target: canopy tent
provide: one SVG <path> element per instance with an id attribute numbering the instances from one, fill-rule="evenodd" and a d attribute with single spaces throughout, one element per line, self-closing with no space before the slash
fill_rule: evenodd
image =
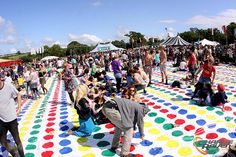
<path id="1" fill-rule="evenodd" d="M 0 67 L 6 67 L 17 64 L 22 63 L 22 60 L 10 60 L 4 59 L 0 59 Z"/>
<path id="2" fill-rule="evenodd" d="M 195 42 L 195 44 L 200 44 L 204 46 L 207 45 L 214 46 L 219 45 L 219 43 L 214 41 L 206 40 L 208 39 L 204 39 L 198 42 Z"/>
<path id="3" fill-rule="evenodd" d="M 166 43 L 167 43 L 174 37 L 169 37 L 161 43 L 159 44 L 162 45 L 166 45 Z"/>
<path id="4" fill-rule="evenodd" d="M 52 60 L 54 59 L 58 59 L 60 57 L 54 56 L 47 56 L 43 58 L 42 57 L 41 61 Z"/>
<path id="5" fill-rule="evenodd" d="M 95 48 L 91 51 L 90 52 L 92 53 L 99 52 L 114 51 L 122 50 L 124 48 L 119 48 L 115 46 L 110 42 L 105 44 L 100 43 L 95 47 L 97 48 Z"/>
<path id="6" fill-rule="evenodd" d="M 168 39 L 162 43 L 161 42 L 162 45 L 171 46 L 184 46 L 191 45 L 191 44 L 183 39 L 178 35 L 175 37 L 169 37 L 169 39 Z"/>

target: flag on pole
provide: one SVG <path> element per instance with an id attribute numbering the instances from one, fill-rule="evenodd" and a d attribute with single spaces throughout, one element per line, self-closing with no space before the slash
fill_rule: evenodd
<path id="1" fill-rule="evenodd" d="M 222 27 L 222 29 L 224 34 L 227 34 L 227 28 L 224 24 Z"/>
<path id="2" fill-rule="evenodd" d="M 44 53 L 44 46 L 42 46 L 41 49 L 42 49 L 42 53 Z"/>

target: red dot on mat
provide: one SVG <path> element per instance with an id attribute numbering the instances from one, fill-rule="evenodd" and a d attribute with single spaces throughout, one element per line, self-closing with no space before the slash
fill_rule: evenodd
<path id="1" fill-rule="evenodd" d="M 56 110 L 55 108 L 54 110 L 50 110 L 49 112 L 55 112 Z"/>
<path id="2" fill-rule="evenodd" d="M 234 112 L 233 113 L 236 117 L 236 112 Z"/>
<path id="3" fill-rule="evenodd" d="M 52 151 L 44 151 L 46 152 L 42 152 L 41 156 L 42 154 L 42 157 L 50 157 L 55 153 Z"/>
<path id="4" fill-rule="evenodd" d="M 150 101 L 146 99 L 142 100 L 142 102 L 145 102 L 143 103 Z"/>
<path id="5" fill-rule="evenodd" d="M 165 113 L 169 112 L 168 111 L 167 109 L 161 109 L 160 112 Z"/>
<path id="6" fill-rule="evenodd" d="M 137 154 L 133 157 L 144 157 L 144 156 L 140 154 Z"/>
<path id="7" fill-rule="evenodd" d="M 52 110 L 57 109 L 56 105 L 55 107 L 51 107 L 50 110 Z"/>
<path id="8" fill-rule="evenodd" d="M 175 89 L 172 90 L 174 91 L 179 91 L 179 89 L 177 88 Z"/>
<path id="9" fill-rule="evenodd" d="M 167 117 L 171 119 L 177 118 L 176 117 L 176 115 L 174 114 L 168 114 Z"/>
<path id="10" fill-rule="evenodd" d="M 144 97 L 140 97 L 140 99 L 144 99 Z"/>
<path id="11" fill-rule="evenodd" d="M 57 118 L 50 118 L 46 119 L 49 121 L 53 121 Z"/>
<path id="12" fill-rule="evenodd" d="M 105 127 L 109 129 L 114 128 L 114 125 L 110 123 L 108 124 L 106 124 Z"/>
<path id="13" fill-rule="evenodd" d="M 195 135 L 200 135 L 204 133 L 205 133 L 205 132 L 204 128 L 199 128 L 195 131 Z"/>
<path id="14" fill-rule="evenodd" d="M 157 105 L 156 105 L 152 108 L 156 109 L 160 109 L 162 107 Z"/>
<path id="15" fill-rule="evenodd" d="M 55 113 L 52 113 L 48 114 L 48 116 L 55 116 L 57 114 Z"/>
<path id="16" fill-rule="evenodd" d="M 48 140 L 53 139 L 54 135 L 45 135 L 43 138 L 46 140 Z"/>
<path id="17" fill-rule="evenodd" d="M 53 128 L 47 128 L 45 131 L 48 133 L 55 131 Z"/>
<path id="18" fill-rule="evenodd" d="M 226 111 L 231 111 L 233 109 L 229 106 L 225 106 L 224 109 Z"/>
<path id="19" fill-rule="evenodd" d="M 46 148 L 50 148 L 54 146 L 53 142 L 48 142 L 42 145 L 44 146 L 41 147 Z"/>
<path id="20" fill-rule="evenodd" d="M 219 136 L 215 133 L 208 133 L 206 136 L 207 139 L 215 139 Z"/>
<path id="21" fill-rule="evenodd" d="M 185 120 L 181 119 L 177 119 L 175 122 L 175 124 L 176 124 L 180 125 L 185 123 Z"/>
<path id="22" fill-rule="evenodd" d="M 134 151 L 135 150 L 135 146 L 133 145 L 131 145 L 130 148 L 130 152 Z"/>
<path id="23" fill-rule="evenodd" d="M 114 130 L 113 130 L 108 133 L 113 134 L 114 134 Z"/>
<path id="24" fill-rule="evenodd" d="M 190 131 L 195 129 L 196 128 L 192 125 L 187 125 L 187 127 L 186 125 L 184 129 L 187 131 Z"/>
<path id="25" fill-rule="evenodd" d="M 156 103 L 152 102 L 150 102 L 146 105 L 151 106 L 155 104 Z"/>
<path id="26" fill-rule="evenodd" d="M 46 123 L 48 124 L 45 126 L 50 127 L 56 124 L 52 122 L 48 122 L 50 123 Z"/>
<path id="27" fill-rule="evenodd" d="M 179 91 L 179 93 L 185 93 L 185 91 Z"/>

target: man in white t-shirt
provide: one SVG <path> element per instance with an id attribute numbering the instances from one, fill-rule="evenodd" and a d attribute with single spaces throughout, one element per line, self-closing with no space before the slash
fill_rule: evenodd
<path id="1" fill-rule="evenodd" d="M 15 150 L 15 147 L 11 148 L 8 143 L 7 140 L 7 133 L 9 130 L 12 135 L 17 146 L 18 154 L 19 152 L 20 157 L 24 157 L 24 152 L 22 144 L 19 135 L 17 119 L 17 115 L 20 113 L 21 109 L 21 97 L 16 88 L 11 84 L 4 83 L 4 74 L 0 72 L 0 141 L 1 145 L 7 149 L 7 150 L 13 157 L 18 156 Z M 15 100 L 13 100 L 17 98 L 18 108 L 16 112 Z"/>

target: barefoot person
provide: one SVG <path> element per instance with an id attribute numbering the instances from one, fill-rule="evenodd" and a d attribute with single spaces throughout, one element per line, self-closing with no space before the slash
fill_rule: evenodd
<path id="1" fill-rule="evenodd" d="M 24 157 L 24 152 L 22 144 L 19 135 L 17 119 L 17 115 L 20 113 L 21 109 L 21 97 L 17 90 L 16 89 L 12 84 L 8 84 L 3 81 L 4 76 L 1 72 L 0 75 L 0 144 L 7 149 L 8 152 L 14 157 L 18 157 L 18 153 L 17 155 L 16 150 L 17 149 L 20 157 Z M 17 148 L 12 148 L 9 145 L 7 141 L 7 132 L 10 131 L 11 135 L 12 135 L 17 146 Z M 17 98 L 18 108 L 16 112 L 15 103 L 14 99 Z"/>
<path id="2" fill-rule="evenodd" d="M 166 49 L 162 46 L 160 46 L 160 68 L 162 80 L 161 83 L 164 83 L 164 80 L 167 85 L 168 83 L 168 79 L 166 69 L 167 56 L 165 50 L 163 49 Z"/>

